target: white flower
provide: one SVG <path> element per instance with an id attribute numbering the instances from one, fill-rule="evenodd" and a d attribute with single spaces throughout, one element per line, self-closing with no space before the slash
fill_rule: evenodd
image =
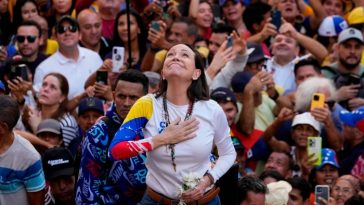
<path id="1" fill-rule="evenodd" d="M 177 193 L 180 198 L 182 195 L 182 194 L 194 189 L 201 181 L 203 179 L 200 177 L 195 173 L 189 173 L 189 174 L 182 177 L 183 184 L 177 186 Z M 186 205 L 186 203 L 182 200 L 180 200 L 178 205 Z"/>

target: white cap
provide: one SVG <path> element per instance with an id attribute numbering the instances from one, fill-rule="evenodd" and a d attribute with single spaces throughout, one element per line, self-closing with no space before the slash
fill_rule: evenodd
<path id="1" fill-rule="evenodd" d="M 339 44 L 350 39 L 355 39 L 361 42 L 362 43 L 364 43 L 363 34 L 358 30 L 354 28 L 348 28 L 341 32 L 338 38 L 338 42 Z"/>
<path id="2" fill-rule="evenodd" d="M 288 203 L 289 197 L 289 193 L 292 189 L 292 187 L 288 182 L 281 180 L 281 181 L 269 183 L 267 186 L 269 191 L 268 192 L 265 196 L 266 196 L 266 198 L 265 205 L 285 205 Z"/>
<path id="3" fill-rule="evenodd" d="M 294 117 L 291 127 L 293 127 L 297 125 L 303 124 L 307 124 L 312 126 L 319 134 L 321 130 L 321 128 L 320 123 L 316 120 L 314 118 L 311 114 L 310 112 L 304 112 L 306 113 L 299 114 Z"/>
<path id="4" fill-rule="evenodd" d="M 327 16 L 322 22 L 319 27 L 318 32 L 319 36 L 330 37 L 334 37 L 339 35 L 344 29 L 348 28 L 348 25 L 344 18 L 340 16 L 336 15 L 332 16 Z"/>

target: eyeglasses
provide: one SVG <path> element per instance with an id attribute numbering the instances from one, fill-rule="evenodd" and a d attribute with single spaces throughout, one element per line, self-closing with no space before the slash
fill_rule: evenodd
<path id="1" fill-rule="evenodd" d="M 339 186 L 335 186 L 333 189 L 334 192 L 340 192 L 344 194 L 350 194 L 352 191 L 352 189 L 348 188 L 340 188 Z"/>
<path id="2" fill-rule="evenodd" d="M 37 38 L 37 36 L 31 36 L 33 35 L 27 36 L 17 35 L 16 37 L 16 41 L 20 43 L 21 43 L 25 42 L 25 38 L 28 42 L 29 43 L 34 43 Z"/>
<path id="3" fill-rule="evenodd" d="M 57 30 L 58 33 L 61 34 L 65 33 L 67 31 L 71 31 L 69 32 L 74 33 L 79 29 L 75 26 L 69 25 L 71 26 L 59 26 Z"/>

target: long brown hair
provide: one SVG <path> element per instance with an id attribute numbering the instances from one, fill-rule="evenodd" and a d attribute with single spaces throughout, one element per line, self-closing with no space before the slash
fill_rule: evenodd
<path id="1" fill-rule="evenodd" d="M 201 71 L 201 74 L 198 79 L 192 81 L 192 82 L 187 91 L 187 95 L 190 101 L 199 100 L 209 100 L 209 91 L 205 75 L 203 59 L 197 50 L 186 44 L 182 44 L 187 46 L 194 52 L 195 56 L 195 67 Z M 163 79 L 160 82 L 160 86 L 158 91 L 156 97 L 164 96 L 167 90 L 168 84 L 167 80 Z"/>
<path id="2" fill-rule="evenodd" d="M 58 120 L 59 118 L 63 117 L 64 114 L 68 112 L 67 106 L 68 102 L 68 99 L 67 99 L 69 91 L 69 85 L 67 80 L 62 74 L 53 72 L 46 75 L 43 79 L 43 80 L 49 76 L 52 76 L 56 78 L 59 82 L 61 93 L 65 96 L 64 100 L 60 103 L 59 108 L 56 112 L 52 114 L 51 118 Z"/>

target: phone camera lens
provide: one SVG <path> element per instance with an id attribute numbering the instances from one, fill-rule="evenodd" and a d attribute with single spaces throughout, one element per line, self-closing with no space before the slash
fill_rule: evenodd
<path id="1" fill-rule="evenodd" d="M 315 95 L 314 98 L 315 101 L 318 101 L 319 100 L 319 96 Z"/>

